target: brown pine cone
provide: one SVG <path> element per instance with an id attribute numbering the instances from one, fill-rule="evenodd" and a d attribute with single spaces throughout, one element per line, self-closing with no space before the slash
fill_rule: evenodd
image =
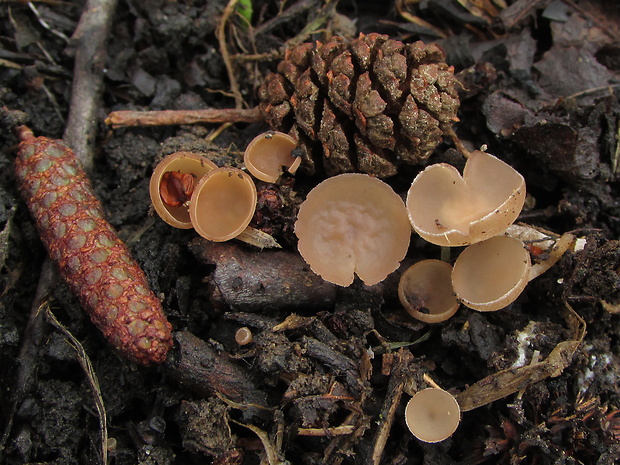
<path id="1" fill-rule="evenodd" d="M 437 44 L 419 42 L 406 44 L 383 35 L 372 33 L 350 41 L 335 36 L 324 44 L 320 42 L 302 44 L 286 51 L 283 61 L 278 64 L 277 73 L 269 73 L 259 91 L 261 113 L 273 128 L 293 135 L 299 140 L 304 169 L 311 174 L 323 171 L 330 176 L 341 173 L 359 171 L 382 177 L 394 176 L 400 163 L 415 164 L 429 156 L 438 145 L 452 122 L 457 120 L 456 115 L 459 105 L 453 68 L 444 63 L 445 54 Z"/>

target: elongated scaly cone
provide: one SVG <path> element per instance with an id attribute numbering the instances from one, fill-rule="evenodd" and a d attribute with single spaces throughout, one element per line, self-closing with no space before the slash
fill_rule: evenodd
<path id="1" fill-rule="evenodd" d="M 172 345 L 171 326 L 164 313 L 160 301 L 150 289 L 144 274 L 110 224 L 104 219 L 101 204 L 95 196 L 89 181 L 74 153 L 60 141 L 42 137 L 35 137 L 29 128 L 23 126 L 18 129 L 21 141 L 15 164 L 15 173 L 22 194 L 36 223 L 41 238 L 50 256 L 58 265 L 60 273 L 87 313 L 109 342 L 127 358 L 145 365 L 163 362 Z"/>

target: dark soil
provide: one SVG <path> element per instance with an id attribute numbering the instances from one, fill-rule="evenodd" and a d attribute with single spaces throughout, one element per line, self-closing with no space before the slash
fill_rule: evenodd
<path id="1" fill-rule="evenodd" d="M 216 33 L 227 1 L 119 1 L 107 47 L 108 55 L 91 178 L 108 218 L 146 273 L 175 331 L 176 346 L 166 366 L 144 367 L 125 361 L 111 349 L 60 279 L 44 300 L 58 320 L 83 347 L 100 385 L 97 393 L 65 333 L 37 312 L 34 298 L 47 255 L 15 183 L 12 167 L 18 140 L 11 129 L 20 110 L 35 134 L 62 139 L 70 104 L 75 50 L 70 38 L 83 10 L 79 3 L 7 1 L 0 6 L 0 98 L 4 107 L 0 156 L 0 463 L 101 463 L 101 428 L 95 400 L 99 397 L 106 411 L 110 464 L 454 464 L 494 463 L 527 464 L 613 464 L 620 456 L 620 317 L 612 312 L 620 309 L 620 5 L 614 0 L 505 1 L 480 2 L 486 9 L 474 9 L 472 1 L 432 0 L 421 3 L 357 1 L 241 2 L 253 5 L 252 29 L 236 14 L 227 19 L 227 44 L 242 99 L 249 109 L 257 104 L 256 92 L 266 72 L 275 69 L 283 46 L 294 38 L 305 40 L 379 32 L 403 41 L 439 41 L 463 85 L 456 133 L 469 149 L 483 146 L 518 169 L 526 179 L 529 199 L 519 220 L 559 235 L 570 231 L 586 243 L 531 283 L 515 303 L 498 312 L 482 313 L 462 307 L 449 321 L 431 326 L 411 320 L 399 303 L 395 289 L 401 269 L 377 286 L 337 288 L 314 276 L 310 285 L 300 284 L 308 270 L 297 253 L 292 232 L 296 206 L 319 178 L 301 175 L 278 186 L 260 186 L 263 200 L 253 224 L 273 235 L 283 249 L 261 251 L 239 241 L 213 245 L 190 230 L 174 230 L 150 211 L 149 176 L 161 156 L 181 149 L 209 154 L 218 165 L 239 164 L 246 143 L 268 127 L 262 123 L 234 123 L 215 136 L 218 124 L 111 130 L 103 121 L 112 110 L 233 108 L 236 104 Z M 461 424 L 452 437 L 438 444 L 421 443 L 406 430 L 403 411 L 409 396 L 433 381 L 465 402 L 484 397 L 473 384 L 490 375 L 497 400 L 462 414 Z M 439 249 L 414 238 L 403 267 L 422 257 L 439 258 Z M 462 168 L 463 159 L 447 139 L 426 162 L 449 161 Z M 387 181 L 402 195 L 421 166 L 405 168 Z M 239 346 L 234 332 L 244 325 L 253 330 L 253 343 Z M 521 383 L 517 390 L 504 386 L 518 376 Z M 416 16 L 431 25 L 407 21 Z"/>

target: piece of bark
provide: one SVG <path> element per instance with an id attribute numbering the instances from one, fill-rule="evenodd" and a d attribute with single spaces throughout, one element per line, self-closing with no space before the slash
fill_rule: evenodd
<path id="1" fill-rule="evenodd" d="M 344 376 L 345 383 L 355 395 L 360 396 L 367 384 L 361 379 L 361 375 L 357 365 L 352 359 L 321 342 L 315 339 L 304 336 L 301 341 L 305 353 L 310 357 L 323 363 L 332 369 L 334 373 Z"/>
<path id="2" fill-rule="evenodd" d="M 202 396 L 220 395 L 224 398 L 237 403 L 242 403 L 249 407 L 253 406 L 266 408 L 268 406 L 267 395 L 256 387 L 247 367 L 211 347 L 208 343 L 188 332 L 179 331 L 173 334 L 175 344 L 163 366 L 165 371 L 178 382 L 188 389 Z"/>
<path id="3" fill-rule="evenodd" d="M 190 250 L 201 262 L 217 265 L 212 277 L 212 282 L 217 289 L 213 296 L 233 309 L 239 311 L 281 310 L 287 308 L 325 310 L 332 307 L 336 296 L 336 286 L 327 282 L 312 272 L 303 259 L 295 253 L 284 251 L 251 251 L 232 243 L 216 243 L 197 237 L 189 245 Z"/>

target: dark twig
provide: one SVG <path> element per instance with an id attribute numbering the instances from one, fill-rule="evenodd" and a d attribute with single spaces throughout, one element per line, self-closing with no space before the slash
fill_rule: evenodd
<path id="1" fill-rule="evenodd" d="M 2 463 L 3 452 L 12 429 L 14 415 L 18 407 L 31 388 L 37 368 L 43 339 L 46 332 L 46 327 L 43 315 L 38 311 L 41 305 L 47 297 L 50 291 L 57 282 L 55 269 L 51 260 L 48 256 L 43 264 L 36 293 L 33 302 L 28 322 L 21 343 L 21 347 L 17 359 L 17 370 L 11 395 L 11 406 L 0 442 L 0 463 Z"/>
<path id="2" fill-rule="evenodd" d="M 538 10 L 545 8 L 550 2 L 550 0 L 519 0 L 503 10 L 497 17 L 496 21 L 502 26 L 504 30 L 510 30 L 518 26 L 526 18 L 530 16 Z"/>
<path id="3" fill-rule="evenodd" d="M 77 44 L 75 60 L 71 102 L 68 121 L 63 139 L 74 151 L 88 174 L 92 171 L 93 161 L 93 150 L 97 127 L 97 117 L 103 85 L 103 72 L 106 60 L 106 53 L 105 46 L 111 27 L 112 18 L 117 4 L 117 0 L 88 0 L 72 39 Z"/>
<path id="4" fill-rule="evenodd" d="M 408 368 L 414 356 L 407 349 L 400 349 L 395 358 L 395 368 L 391 375 L 382 409 L 379 417 L 380 419 L 379 426 L 374 438 L 374 444 L 370 464 L 377 465 L 380 463 L 394 419 L 396 411 L 400 404 L 400 400 L 402 396 L 403 389 L 407 380 Z"/>
<path id="5" fill-rule="evenodd" d="M 301 0 L 296 2 L 269 20 L 256 27 L 255 32 L 256 36 L 267 34 L 275 28 L 280 26 L 291 20 L 312 9 L 318 9 L 320 6 L 316 0 Z"/>

